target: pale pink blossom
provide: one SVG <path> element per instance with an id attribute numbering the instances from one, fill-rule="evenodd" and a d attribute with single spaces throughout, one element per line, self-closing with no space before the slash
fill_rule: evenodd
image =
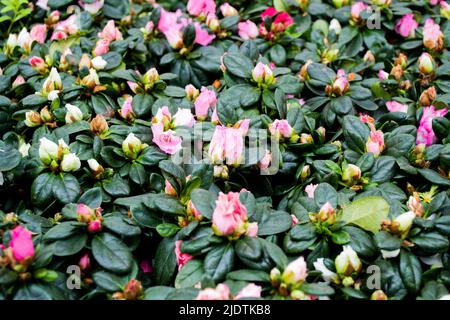
<path id="1" fill-rule="evenodd" d="M 273 123 L 269 125 L 269 130 L 271 134 L 278 138 L 290 138 L 294 131 L 293 130 L 288 121 L 284 119 L 280 120 L 276 119 Z"/>
<path id="2" fill-rule="evenodd" d="M 368 7 L 368 5 L 362 1 L 354 3 L 351 7 L 351 16 L 353 20 L 359 20 L 360 16 L 362 11 L 366 10 Z"/>
<path id="3" fill-rule="evenodd" d="M 209 109 L 211 108 L 215 108 L 216 107 L 217 99 L 216 94 L 214 90 L 210 90 L 206 87 L 202 87 L 200 95 L 197 98 L 194 103 L 195 113 L 196 115 L 198 120 L 204 120 L 207 118 Z"/>
<path id="4" fill-rule="evenodd" d="M 197 16 L 202 15 L 206 17 L 207 16 L 211 14 L 211 15 L 215 15 L 216 9 L 216 5 L 214 0 L 189 0 L 187 4 L 187 9 L 190 15 Z"/>
<path id="5" fill-rule="evenodd" d="M 30 36 L 32 40 L 37 42 L 41 44 L 45 42 L 47 33 L 47 26 L 44 24 L 37 24 L 33 26 L 30 31 Z"/>
<path id="6" fill-rule="evenodd" d="M 130 95 L 130 97 L 127 97 L 124 102 L 121 109 L 120 110 L 120 114 L 124 119 L 128 119 L 133 115 L 133 111 L 132 104 L 133 99 Z"/>
<path id="7" fill-rule="evenodd" d="M 229 300 L 231 297 L 231 292 L 227 285 L 225 284 L 220 284 L 215 288 L 208 288 L 201 290 L 198 294 L 196 298 L 196 300 Z"/>
<path id="8" fill-rule="evenodd" d="M 234 234 L 235 233 L 245 233 L 245 223 L 247 220 L 247 209 L 240 201 L 238 192 L 230 192 L 226 194 L 220 192 L 217 200 L 216 201 L 216 207 L 213 213 L 212 221 L 213 225 L 213 229 L 217 235 L 225 236 Z"/>
<path id="9" fill-rule="evenodd" d="M 238 300 L 244 298 L 260 298 L 262 289 L 261 286 L 258 286 L 252 283 L 249 284 L 240 290 L 234 298 L 236 300 Z"/>
<path id="10" fill-rule="evenodd" d="M 164 127 L 162 123 L 152 123 L 153 142 L 163 151 L 168 154 L 174 154 L 181 150 L 182 146 L 182 140 L 180 137 L 176 136 L 174 131 L 170 130 L 164 131 Z"/>
<path id="11" fill-rule="evenodd" d="M 80 0 L 79 3 L 80 5 L 83 9 L 91 14 L 95 14 L 99 12 L 102 8 L 104 4 L 104 0 L 96 0 L 92 2 L 88 3 L 84 1 Z"/>
<path id="12" fill-rule="evenodd" d="M 109 52 L 109 48 L 110 40 L 106 39 L 101 39 L 99 40 L 98 40 L 94 49 L 93 53 L 95 56 L 99 56 L 105 54 Z"/>
<path id="13" fill-rule="evenodd" d="M 195 120 L 193 115 L 190 109 L 184 108 L 179 108 L 178 110 L 173 117 L 173 125 L 176 127 L 182 126 L 189 127 L 193 127 L 195 123 Z"/>
<path id="14" fill-rule="evenodd" d="M 389 76 L 389 73 L 386 72 L 380 69 L 378 72 L 378 76 L 379 80 L 387 80 Z"/>
<path id="15" fill-rule="evenodd" d="M 305 188 L 305 192 L 306 192 L 308 197 L 312 199 L 314 199 L 314 194 L 316 189 L 318 185 L 316 184 L 312 184 L 312 183 L 308 185 Z"/>
<path id="16" fill-rule="evenodd" d="M 227 2 L 220 6 L 220 10 L 223 16 L 226 17 L 231 16 L 238 15 L 238 11 L 232 6 Z"/>
<path id="17" fill-rule="evenodd" d="M 406 113 L 408 110 L 408 105 L 399 103 L 400 102 L 392 101 L 387 101 L 386 103 L 387 109 L 391 112 L 402 112 Z"/>
<path id="18" fill-rule="evenodd" d="M 414 15 L 411 13 L 403 16 L 397 23 L 395 27 L 395 31 L 402 36 L 406 38 L 409 37 L 414 37 L 415 35 L 415 30 L 418 26 L 418 22 L 414 20 Z"/>
<path id="19" fill-rule="evenodd" d="M 240 37 L 244 40 L 254 39 L 258 37 L 259 33 L 259 31 L 257 25 L 253 22 L 250 20 L 249 20 L 242 22 L 238 23 L 238 33 Z"/>
<path id="20" fill-rule="evenodd" d="M 78 15 L 74 14 L 70 16 L 65 20 L 58 22 L 55 26 L 55 31 L 62 31 L 66 33 L 67 35 L 71 35 L 76 34 L 79 30 L 80 28 Z"/>
<path id="21" fill-rule="evenodd" d="M 123 38 L 121 33 L 117 27 L 115 27 L 115 23 L 114 20 L 109 20 L 101 32 L 98 33 L 98 37 L 101 39 L 105 39 L 109 40 L 109 42 L 120 40 L 124 39 Z"/>
<path id="22" fill-rule="evenodd" d="M 432 18 L 428 18 L 425 22 L 425 24 L 423 30 L 423 43 L 426 48 L 430 50 L 441 50 L 443 46 L 443 35 L 440 29 L 440 28 L 439 24 L 435 23 Z"/>

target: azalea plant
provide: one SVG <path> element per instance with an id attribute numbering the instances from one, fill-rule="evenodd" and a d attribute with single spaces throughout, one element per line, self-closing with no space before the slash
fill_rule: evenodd
<path id="1" fill-rule="evenodd" d="M 261 0 L 253 1 L 191 0 L 187 1 L 121 0 L 1 0 L 0 75 L 0 299 L 110 299 L 121 300 L 186 299 L 211 300 L 268 299 L 286 300 L 359 299 L 383 300 L 450 299 L 450 76 L 450 4 L 442 0 L 393 1 L 389 0 Z"/>

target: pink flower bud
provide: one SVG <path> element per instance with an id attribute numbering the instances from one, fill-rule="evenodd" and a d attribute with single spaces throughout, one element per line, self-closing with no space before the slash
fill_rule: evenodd
<path id="1" fill-rule="evenodd" d="M 94 221 L 90 221 L 88 225 L 88 231 L 92 233 L 96 233 L 102 230 L 102 224 L 100 220 L 92 220 Z"/>
<path id="2" fill-rule="evenodd" d="M 91 219 L 92 211 L 87 205 L 83 204 L 78 204 L 77 207 L 77 212 L 78 220 L 82 222 L 87 222 Z"/>
<path id="3" fill-rule="evenodd" d="M 34 245 L 33 242 L 31 232 L 21 226 L 18 226 L 11 230 L 11 241 L 9 242 L 9 246 L 12 250 L 13 256 L 16 261 L 20 263 L 24 262 L 24 261 L 33 257 L 35 253 Z"/>
<path id="4" fill-rule="evenodd" d="M 123 39 L 122 35 L 118 28 L 115 27 L 115 23 L 114 20 L 109 20 L 102 31 L 103 32 L 98 33 L 98 36 L 100 39 L 107 40 L 110 42 L 114 41 L 121 40 Z"/>
<path id="5" fill-rule="evenodd" d="M 223 16 L 226 17 L 231 16 L 238 15 L 238 11 L 227 2 L 220 6 L 220 10 Z"/>
<path id="6" fill-rule="evenodd" d="M 370 132 L 370 136 L 366 144 L 366 148 L 367 152 L 369 152 L 373 153 L 375 157 L 378 157 L 380 153 L 384 150 L 385 145 L 384 144 L 384 135 L 382 131 L 376 130 L 378 131 L 372 131 Z"/>
<path id="7" fill-rule="evenodd" d="M 295 260 L 288 264 L 281 276 L 282 281 L 286 284 L 295 286 L 302 283 L 306 278 L 307 276 L 307 266 L 305 261 L 303 257 L 299 257 L 299 258 Z"/>
<path id="8" fill-rule="evenodd" d="M 89 269 L 91 265 L 89 255 L 87 252 L 86 254 L 81 257 L 78 264 L 81 270 L 84 271 L 88 270 Z"/>
<path id="9" fill-rule="evenodd" d="M 180 248 L 182 241 L 183 240 L 179 240 L 175 242 L 175 251 L 178 268 L 178 270 L 182 270 L 181 269 L 187 262 L 193 258 L 194 257 L 189 254 L 180 252 Z"/>
<path id="10" fill-rule="evenodd" d="M 214 90 L 210 90 L 206 87 L 202 87 L 200 95 L 197 98 L 194 103 L 195 113 L 197 117 L 197 120 L 203 121 L 207 118 L 209 109 L 212 108 L 216 108 L 217 98 Z"/>
<path id="11" fill-rule="evenodd" d="M 94 47 L 93 53 L 95 56 L 99 56 L 105 54 L 109 52 L 109 48 L 110 40 L 108 39 L 101 39 L 97 41 L 95 48 Z"/>
<path id="12" fill-rule="evenodd" d="M 253 22 L 250 20 L 249 20 L 242 22 L 238 23 L 238 33 L 240 37 L 244 40 L 254 39 L 258 37 L 259 33 L 259 31 L 257 25 Z"/>

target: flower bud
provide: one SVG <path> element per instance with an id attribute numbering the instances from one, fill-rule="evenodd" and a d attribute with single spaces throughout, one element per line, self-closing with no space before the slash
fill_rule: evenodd
<path id="1" fill-rule="evenodd" d="M 175 196 L 177 196 L 177 192 L 175 188 L 173 188 L 173 187 L 168 180 L 165 180 L 165 193 L 169 195 L 177 197 Z"/>
<path id="2" fill-rule="evenodd" d="M 313 138 L 311 134 L 302 133 L 300 136 L 300 143 L 305 144 L 310 144 L 314 142 Z"/>
<path id="3" fill-rule="evenodd" d="M 147 90 L 147 86 L 150 90 L 152 88 L 156 81 L 158 81 L 160 78 L 158 71 L 157 72 L 156 68 L 151 68 L 143 75 L 142 80 L 142 82 L 145 86 Z"/>
<path id="4" fill-rule="evenodd" d="M 37 70 L 40 73 L 45 73 L 47 70 L 47 65 L 43 58 L 36 56 L 34 56 L 29 59 L 29 63 L 33 69 Z"/>
<path id="5" fill-rule="evenodd" d="M 215 166 L 214 167 L 214 177 L 224 180 L 228 180 L 229 176 L 229 170 L 227 166 L 225 165 L 217 165 Z"/>
<path id="6" fill-rule="evenodd" d="M 52 68 L 48 77 L 44 82 L 42 88 L 42 95 L 47 97 L 52 91 L 60 91 L 64 88 L 63 87 L 62 81 L 58 72 L 56 68 L 52 67 Z"/>
<path id="7" fill-rule="evenodd" d="M 436 97 L 436 90 L 434 86 L 433 86 L 431 87 L 430 87 L 424 91 L 422 93 L 419 98 L 419 101 L 420 105 L 425 106 L 431 106 Z"/>
<path id="8" fill-rule="evenodd" d="M 395 58 L 394 65 L 400 65 L 404 70 L 407 67 L 408 61 L 406 54 L 400 53 L 396 59 Z"/>
<path id="9" fill-rule="evenodd" d="M 66 123 L 69 124 L 80 121 L 83 119 L 83 114 L 81 110 L 76 106 L 71 104 L 66 104 L 65 107 L 67 110 L 65 118 Z"/>
<path id="10" fill-rule="evenodd" d="M 311 170 L 310 165 L 304 165 L 302 169 L 301 174 L 300 176 L 302 181 L 304 181 L 310 176 L 311 172 Z"/>
<path id="11" fill-rule="evenodd" d="M 57 144 L 44 137 L 40 139 L 39 154 L 40 159 L 44 164 L 49 165 L 54 158 L 55 160 L 58 156 L 58 150 L 59 148 Z"/>
<path id="12" fill-rule="evenodd" d="M 92 132 L 98 135 L 102 134 L 109 129 L 108 124 L 106 120 L 102 115 L 98 114 L 95 118 L 91 120 L 90 124 L 90 128 Z"/>
<path id="13" fill-rule="evenodd" d="M 84 271 L 88 271 L 86 270 L 90 269 L 91 265 L 90 261 L 89 254 L 86 253 L 86 254 L 81 257 L 78 264 L 81 270 Z"/>
<path id="14" fill-rule="evenodd" d="M 102 229 L 102 225 L 100 220 L 93 220 L 88 223 L 88 231 L 92 233 L 97 233 L 101 231 Z"/>
<path id="15" fill-rule="evenodd" d="M 89 74 L 86 76 L 81 80 L 81 84 L 91 89 L 93 89 L 97 86 L 100 85 L 100 81 L 97 73 L 95 69 L 93 68 L 92 67 L 89 71 Z"/>
<path id="16" fill-rule="evenodd" d="M 217 32 L 220 31 L 220 22 L 218 18 L 212 15 L 208 15 L 206 22 L 206 24 L 213 32 Z"/>
<path id="17" fill-rule="evenodd" d="M 349 89 L 349 82 L 346 76 L 345 77 L 345 73 L 341 72 L 340 75 L 338 70 L 338 75 L 332 86 L 332 91 L 335 95 L 340 96 L 344 95 Z"/>
<path id="18" fill-rule="evenodd" d="M 238 11 L 228 3 L 226 2 L 220 6 L 220 10 L 223 16 L 226 17 L 238 15 Z"/>
<path id="19" fill-rule="evenodd" d="M 440 4 L 440 15 L 449 20 L 450 20 L 450 6 L 446 1 L 442 1 L 438 4 Z"/>
<path id="20" fill-rule="evenodd" d="M 349 246 L 344 246 L 342 252 L 336 257 L 335 262 L 336 269 L 338 274 L 342 277 L 349 277 L 355 274 L 359 273 L 362 267 L 362 264 L 356 252 Z"/>
<path id="21" fill-rule="evenodd" d="M 88 54 L 83 54 L 81 58 L 78 66 L 79 70 L 85 69 L 83 68 L 90 69 L 92 66 L 92 62 Z"/>
<path id="22" fill-rule="evenodd" d="M 413 195 L 414 196 L 410 196 L 408 200 L 407 206 L 409 210 L 414 212 L 416 215 L 417 216 L 421 217 L 423 215 L 424 211 L 424 207 L 420 201 L 420 198 L 416 191 Z"/>
<path id="23" fill-rule="evenodd" d="M 329 202 L 326 202 L 320 209 L 319 213 L 317 214 L 317 218 L 322 222 L 326 222 L 329 224 L 333 224 L 336 220 L 336 211 Z"/>
<path id="24" fill-rule="evenodd" d="M 106 67 L 107 63 L 108 62 L 101 57 L 103 56 L 97 56 L 91 60 L 92 66 L 94 69 L 98 70 L 102 70 Z"/>
<path id="25" fill-rule="evenodd" d="M 389 76 L 390 75 L 386 72 L 382 70 L 379 70 L 378 72 L 378 76 L 379 80 L 387 80 Z"/>
<path id="26" fill-rule="evenodd" d="M 322 54 L 322 61 L 324 64 L 328 64 L 336 60 L 339 56 L 339 49 L 335 48 L 326 49 Z"/>
<path id="27" fill-rule="evenodd" d="M 419 68 L 420 72 L 426 75 L 430 74 L 434 71 L 435 65 L 435 64 L 434 60 L 430 54 L 426 53 L 422 53 L 418 60 Z"/>
<path id="28" fill-rule="evenodd" d="M 136 137 L 133 133 L 130 133 L 127 137 L 123 142 L 122 145 L 122 149 L 126 157 L 130 159 L 136 159 L 139 154 L 144 147 L 144 144 L 142 144 L 141 140 Z"/>
<path id="29" fill-rule="evenodd" d="M 351 182 L 359 180 L 361 177 L 361 171 L 359 167 L 355 165 L 351 164 L 350 164 L 346 166 L 345 167 L 343 171 L 342 180 L 345 182 Z"/>
<path id="30" fill-rule="evenodd" d="M 388 300 L 388 298 L 385 293 L 381 290 L 377 290 L 373 292 L 370 298 L 370 300 Z"/>
<path id="31" fill-rule="evenodd" d="M 96 159 L 91 159 L 87 160 L 89 167 L 93 172 L 103 171 L 103 167 L 100 165 Z"/>
<path id="32" fill-rule="evenodd" d="M 392 233 L 399 234 L 402 238 L 406 237 L 406 236 L 411 228 L 414 219 L 415 219 L 416 215 L 413 211 L 409 211 L 407 212 L 402 214 L 395 218 L 392 222 L 390 226 L 390 229 Z"/>
<path id="33" fill-rule="evenodd" d="M 330 22 L 329 27 L 329 31 L 335 31 L 333 32 L 337 35 L 339 35 L 342 29 L 340 24 L 338 20 L 337 19 L 333 19 Z"/>
<path id="34" fill-rule="evenodd" d="M 371 62 L 374 63 L 375 61 L 375 57 L 371 51 L 369 49 L 365 54 L 363 58 L 363 61 L 367 62 Z"/>
<path id="35" fill-rule="evenodd" d="M 391 73 L 390 73 L 397 81 L 400 80 L 404 73 L 403 68 L 402 69 L 401 65 L 396 65 L 391 69 Z"/>
<path id="36" fill-rule="evenodd" d="M 340 8 L 349 4 L 349 0 L 332 0 L 333 5 L 337 8 Z"/>
<path id="37" fill-rule="evenodd" d="M 25 121 L 26 126 L 31 127 L 35 127 L 40 125 L 43 123 L 42 121 L 39 113 L 35 111 L 27 111 L 25 115 L 26 118 Z"/>
<path id="38" fill-rule="evenodd" d="M 252 72 L 252 76 L 253 80 L 259 84 L 261 84 L 270 85 L 274 83 L 275 79 L 272 71 L 270 67 L 261 62 L 258 62 L 258 63 L 254 68 Z"/>
<path id="39" fill-rule="evenodd" d="M 143 288 L 141 282 L 135 279 L 131 279 L 126 285 L 123 292 L 124 298 L 127 300 L 137 300 L 142 296 L 143 292 Z"/>
<path id="40" fill-rule="evenodd" d="M 295 260 L 288 264 L 288 265 L 285 269 L 281 277 L 282 282 L 288 285 L 293 285 L 291 286 L 297 287 L 302 283 L 304 282 L 307 276 L 307 266 L 305 261 L 303 257 L 299 257 L 299 258 Z"/>
<path id="41" fill-rule="evenodd" d="M 61 163 L 61 167 L 62 171 L 66 172 L 70 172 L 79 170 L 81 166 L 81 163 L 79 158 L 73 153 L 69 153 L 64 155 Z"/>
<path id="42" fill-rule="evenodd" d="M 279 269 L 277 268 L 273 268 L 270 273 L 270 279 L 273 286 L 277 286 L 279 284 L 281 276 L 281 273 Z"/>
<path id="43" fill-rule="evenodd" d="M 200 91 L 191 84 L 189 84 L 185 86 L 185 90 L 186 96 L 189 101 L 193 101 L 199 96 L 200 92 Z"/>
<path id="44" fill-rule="evenodd" d="M 77 220 L 80 222 L 84 222 L 86 223 L 90 221 L 92 216 L 92 210 L 86 205 L 81 203 L 77 205 Z"/>

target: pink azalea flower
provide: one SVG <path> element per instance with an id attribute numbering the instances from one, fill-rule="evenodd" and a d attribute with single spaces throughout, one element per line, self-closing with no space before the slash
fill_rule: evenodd
<path id="1" fill-rule="evenodd" d="M 424 144 L 428 146 L 433 144 L 437 142 L 437 138 L 434 133 L 432 126 L 432 120 L 437 117 L 444 117 L 448 110 L 447 108 L 436 110 L 434 106 L 423 107 L 423 113 L 420 121 L 418 130 L 417 135 L 416 144 Z"/>
<path id="2" fill-rule="evenodd" d="M 37 42 L 41 44 L 45 42 L 47 33 L 47 26 L 44 24 L 35 24 L 30 31 L 30 36 L 32 40 Z"/>
<path id="3" fill-rule="evenodd" d="M 443 45 L 443 35 L 440 29 L 440 28 L 439 24 L 435 23 L 434 23 L 433 19 L 429 18 L 425 21 L 425 24 L 423 30 L 423 43 L 426 48 L 430 50 L 438 50 L 442 49 Z"/>
<path id="4" fill-rule="evenodd" d="M 207 30 L 201 28 L 201 25 L 198 23 L 194 23 L 196 34 L 194 42 L 203 46 L 207 46 L 208 45 L 215 39 L 215 35 L 210 35 Z"/>
<path id="5" fill-rule="evenodd" d="M 197 117 L 198 120 L 204 120 L 207 118 L 208 114 L 209 108 L 215 108 L 216 106 L 217 99 L 216 94 L 214 90 L 210 90 L 206 87 L 202 87 L 200 95 L 197 98 L 194 103 L 195 113 Z"/>
<path id="6" fill-rule="evenodd" d="M 269 125 L 269 130 L 271 134 L 279 138 L 281 137 L 286 138 L 290 138 L 293 132 L 293 129 L 290 125 L 288 121 L 284 119 L 280 120 L 276 119 L 273 123 Z"/>
<path id="7" fill-rule="evenodd" d="M 239 291 L 235 297 L 234 299 L 237 300 L 244 298 L 260 298 L 262 289 L 261 287 L 256 285 L 252 283 L 250 283 Z"/>
<path id="8" fill-rule="evenodd" d="M 100 39 L 96 44 L 93 53 L 95 56 L 99 56 L 105 54 L 109 52 L 109 48 L 110 40 L 106 39 Z"/>
<path id="9" fill-rule="evenodd" d="M 237 231 L 243 231 L 245 222 L 247 221 L 247 212 L 246 208 L 240 201 L 238 192 L 230 192 L 226 194 L 220 192 L 217 200 L 216 201 L 216 207 L 213 213 L 212 221 L 213 225 L 213 229 L 217 235 L 231 235 Z"/>
<path id="10" fill-rule="evenodd" d="M 225 284 L 220 284 L 215 288 L 208 288 L 201 290 L 198 294 L 196 298 L 196 300 L 229 300 L 231 297 L 231 292 L 227 285 Z"/>
<path id="11" fill-rule="evenodd" d="M 415 30 L 418 26 L 418 22 L 414 20 L 414 15 L 410 13 L 403 16 L 397 23 L 395 27 L 395 31 L 402 36 L 406 38 L 409 37 L 414 37 L 415 35 Z"/>
<path id="12" fill-rule="evenodd" d="M 400 102 L 393 101 L 389 101 L 387 102 L 386 103 L 387 109 L 391 112 L 402 112 L 406 113 L 408 109 L 408 105 L 399 103 Z"/>
<path id="13" fill-rule="evenodd" d="M 189 13 L 190 14 L 194 16 L 205 15 L 203 16 L 207 16 L 210 15 L 208 14 L 215 15 L 216 9 L 216 5 L 214 1 L 215 0 L 189 0 L 187 4 L 187 9 Z"/>
<path id="14" fill-rule="evenodd" d="M 176 136 L 174 131 L 172 130 L 163 131 L 164 127 L 162 123 L 152 123 L 153 142 L 163 151 L 168 154 L 174 154 L 181 150 L 182 146 L 182 140 L 180 137 Z"/>
<path id="15" fill-rule="evenodd" d="M 80 5 L 83 9 L 91 14 L 95 14 L 99 12 L 102 8 L 104 4 L 104 0 L 96 0 L 90 3 L 80 0 L 79 3 Z"/>
<path id="16" fill-rule="evenodd" d="M 120 40 L 124 39 L 123 38 L 121 33 L 117 27 L 115 27 L 115 23 L 114 20 L 109 20 L 102 31 L 98 33 L 98 37 L 101 39 L 105 39 L 110 41 L 109 42 Z"/>

